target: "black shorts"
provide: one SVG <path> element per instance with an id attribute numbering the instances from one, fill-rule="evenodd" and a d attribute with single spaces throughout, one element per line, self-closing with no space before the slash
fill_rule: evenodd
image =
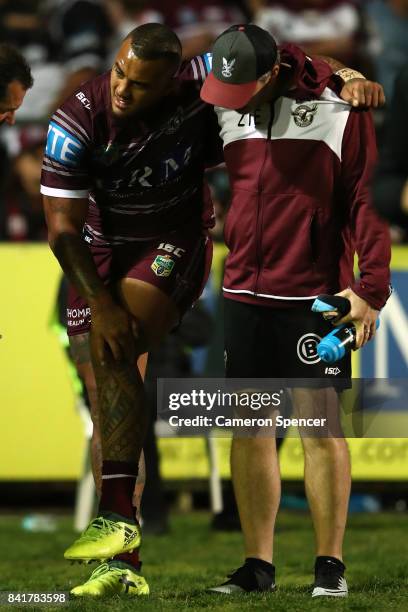
<path id="1" fill-rule="evenodd" d="M 325 321 L 321 315 L 311 311 L 311 301 L 299 306 L 284 308 L 275 308 L 241 302 L 224 297 L 225 352 L 226 378 L 320 379 L 343 389 L 350 386 L 351 370 L 351 358 L 350 353 L 334 364 L 327 364 L 318 357 L 316 348 L 319 341 L 333 329 L 332 324 Z"/>

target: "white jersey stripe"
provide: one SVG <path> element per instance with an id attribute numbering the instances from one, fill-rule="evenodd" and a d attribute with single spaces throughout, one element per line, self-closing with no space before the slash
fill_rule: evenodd
<path id="1" fill-rule="evenodd" d="M 197 56 L 197 62 L 200 69 L 202 81 L 204 82 L 206 78 L 207 74 L 205 68 L 204 62 L 201 56 Z"/>
<path id="2" fill-rule="evenodd" d="M 66 176 L 74 177 L 81 176 L 87 176 L 86 174 L 82 173 L 73 173 L 65 171 L 60 170 L 47 165 L 45 163 L 42 165 L 42 169 L 48 172 L 51 172 L 59 175 Z"/>
<path id="3" fill-rule="evenodd" d="M 198 78 L 198 74 L 196 62 L 195 58 L 194 57 L 191 61 L 191 65 L 193 70 L 193 75 L 195 80 L 199 80 Z"/>
<path id="4" fill-rule="evenodd" d="M 63 111 L 59 108 L 55 113 L 60 115 L 70 122 L 85 136 L 87 140 L 91 140 L 88 134 L 84 128 Z"/>
<path id="5" fill-rule="evenodd" d="M 55 197 L 65 198 L 82 199 L 88 198 L 89 190 L 69 190 L 53 188 L 41 185 L 40 192 L 44 195 Z"/>
<path id="6" fill-rule="evenodd" d="M 51 117 L 56 123 L 62 126 L 67 129 L 70 133 L 74 134 L 84 145 L 85 146 L 87 146 L 87 143 L 83 136 L 74 128 L 66 122 L 56 115 L 55 114 Z"/>

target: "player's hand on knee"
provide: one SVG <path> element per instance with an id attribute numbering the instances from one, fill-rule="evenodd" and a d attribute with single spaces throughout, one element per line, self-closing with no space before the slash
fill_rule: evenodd
<path id="1" fill-rule="evenodd" d="M 358 349 L 365 345 L 367 342 L 373 338 L 376 332 L 376 323 L 379 313 L 379 311 L 373 308 L 364 300 L 358 296 L 355 292 L 349 288 L 337 294 L 338 295 L 347 298 L 351 304 L 350 313 L 335 323 L 336 325 L 351 322 L 355 325 L 356 331 L 356 336 L 355 349 Z"/>
<path id="2" fill-rule="evenodd" d="M 134 363 L 136 359 L 136 345 L 135 340 L 137 336 L 137 328 L 134 320 L 126 310 L 112 300 L 109 305 L 99 306 L 95 306 L 91 308 L 93 341 L 94 351 L 97 359 L 101 365 L 105 365 L 110 356 L 116 361 L 126 361 Z"/>
<path id="3" fill-rule="evenodd" d="M 385 95 L 382 85 L 376 82 L 361 78 L 357 78 L 349 80 L 345 83 L 341 91 L 340 96 L 342 99 L 350 103 L 353 107 L 376 108 L 383 106 L 385 103 Z"/>

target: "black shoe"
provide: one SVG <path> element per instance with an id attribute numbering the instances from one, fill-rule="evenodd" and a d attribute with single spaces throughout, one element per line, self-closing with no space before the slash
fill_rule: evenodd
<path id="1" fill-rule="evenodd" d="M 208 589 L 209 591 L 218 593 L 229 594 L 252 592 L 275 591 L 275 567 L 271 564 L 262 560 L 253 558 L 247 558 L 242 566 L 228 576 L 229 580 L 218 586 Z"/>
<path id="2" fill-rule="evenodd" d="M 348 597 L 348 589 L 346 580 L 344 577 L 345 566 L 341 561 L 333 557 L 325 556 L 316 557 L 315 568 L 315 579 L 312 597 L 328 596 L 333 597 Z"/>

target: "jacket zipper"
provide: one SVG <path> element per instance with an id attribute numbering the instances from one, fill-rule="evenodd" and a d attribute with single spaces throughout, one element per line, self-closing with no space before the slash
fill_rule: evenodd
<path id="1" fill-rule="evenodd" d="M 271 134 L 275 113 L 275 106 L 274 102 L 270 102 L 270 116 L 268 124 L 268 128 L 263 160 L 259 174 L 258 181 L 257 206 L 256 223 L 256 233 L 255 237 L 256 241 L 256 252 L 257 268 L 254 289 L 254 294 L 258 296 L 258 284 L 262 262 L 262 250 L 261 245 L 262 229 L 260 225 L 262 217 L 262 199 L 261 197 L 262 193 L 261 188 L 263 176 L 263 172 L 269 150 L 268 142 L 271 140 Z"/>

